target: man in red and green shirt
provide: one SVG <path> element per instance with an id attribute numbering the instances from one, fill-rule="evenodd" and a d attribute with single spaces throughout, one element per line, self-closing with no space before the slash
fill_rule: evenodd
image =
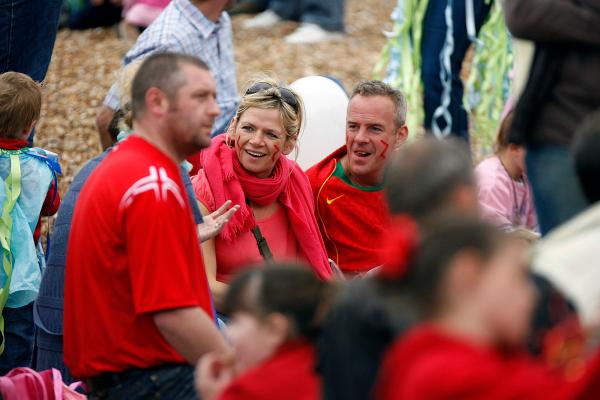
<path id="1" fill-rule="evenodd" d="M 307 172 L 315 198 L 317 219 L 326 245 L 329 257 L 336 262 L 344 274 L 351 276 L 363 273 L 381 264 L 380 255 L 382 233 L 389 224 L 390 216 L 382 189 L 382 185 L 386 163 L 391 154 L 407 139 L 408 131 L 405 121 L 406 117 L 406 99 L 401 92 L 380 81 L 362 81 L 353 90 L 348 107 L 346 129 L 346 145 L 340 148 L 311 168 Z"/>

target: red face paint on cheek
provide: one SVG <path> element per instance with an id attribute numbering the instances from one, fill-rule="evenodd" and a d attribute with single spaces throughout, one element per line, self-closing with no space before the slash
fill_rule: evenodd
<path id="1" fill-rule="evenodd" d="M 272 161 L 275 161 L 275 158 L 280 151 L 280 150 L 279 146 L 275 144 L 274 146 L 275 150 L 275 151 L 272 156 Z"/>
<path id="2" fill-rule="evenodd" d="M 389 147 L 389 144 L 383 140 L 380 140 L 380 141 L 384 146 L 384 148 L 381 154 L 380 155 L 381 158 L 386 159 L 387 152 Z"/>

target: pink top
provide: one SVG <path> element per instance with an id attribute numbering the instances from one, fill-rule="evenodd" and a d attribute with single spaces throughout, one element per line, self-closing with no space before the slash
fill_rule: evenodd
<path id="1" fill-rule="evenodd" d="M 170 2 L 170 0 L 123 0 L 123 15 L 126 21 L 130 24 L 138 26 L 147 27 L 158 17 L 163 10 Z"/>
<path id="2" fill-rule="evenodd" d="M 516 181 L 512 179 L 502 164 L 498 156 L 493 156 L 481 162 L 475 169 L 475 173 L 479 188 L 478 194 L 481 212 L 483 218 L 505 230 L 513 230 L 519 228 L 525 228 L 531 230 L 538 231 L 538 226 L 531 188 L 525 175 L 522 181 Z"/>
<path id="3" fill-rule="evenodd" d="M 227 283 L 239 272 L 249 265 L 264 262 L 259 252 L 256 240 L 252 232 L 247 232 L 238 236 L 233 243 L 228 243 L 223 240 L 220 235 L 215 238 L 215 249 L 217 269 L 217 280 Z M 277 211 L 272 215 L 264 219 L 256 221 L 269 246 L 274 259 L 278 261 L 300 261 L 300 251 L 297 240 L 294 234 L 284 207 L 278 207 Z M 211 213 L 216 209 L 208 183 L 203 170 L 200 170 L 197 176 L 193 178 L 196 196 Z"/>

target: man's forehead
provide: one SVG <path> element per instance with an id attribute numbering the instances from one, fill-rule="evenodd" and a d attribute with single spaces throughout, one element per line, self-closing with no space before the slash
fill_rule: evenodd
<path id="1" fill-rule="evenodd" d="M 348 104 L 347 115 L 348 120 L 359 118 L 365 118 L 387 120 L 394 121 L 394 104 L 388 97 L 376 95 L 377 96 L 367 96 L 355 95 Z"/>

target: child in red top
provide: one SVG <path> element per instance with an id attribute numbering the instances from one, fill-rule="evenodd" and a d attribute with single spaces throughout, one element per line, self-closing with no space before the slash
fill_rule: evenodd
<path id="1" fill-rule="evenodd" d="M 197 371 L 198 390 L 203 400 L 270 399 L 309 400 L 320 398 L 321 382 L 315 371 L 315 347 L 312 341 L 325 311 L 330 292 L 328 284 L 316 278 L 308 268 L 298 266 L 270 265 L 268 269 L 247 270 L 231 283 L 225 302 L 228 313 L 232 316 L 227 332 L 235 351 L 235 356 L 225 358 L 214 353 L 204 356 L 200 362 Z"/>
<path id="2" fill-rule="evenodd" d="M 582 361 L 563 372 L 553 371 L 529 358 L 521 349 L 528 331 L 535 295 L 525 267 L 522 245 L 480 222 L 465 219 L 442 222 L 421 244 L 411 263 L 407 278 L 428 322 L 416 327 L 398 339 L 388 352 L 381 374 L 376 394 L 377 399 L 583 399 L 600 398 L 600 359 L 598 351 L 587 363 Z"/>

